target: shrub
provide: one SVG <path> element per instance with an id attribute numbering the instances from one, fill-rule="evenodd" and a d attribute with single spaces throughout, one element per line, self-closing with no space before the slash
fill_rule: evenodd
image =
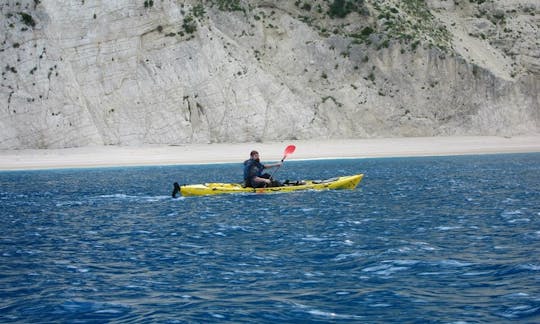
<path id="1" fill-rule="evenodd" d="M 199 4 L 193 7 L 193 15 L 196 17 L 203 17 L 204 13 L 205 15 L 205 10 L 203 5 L 201 4 Z"/>
<path id="2" fill-rule="evenodd" d="M 186 33 L 190 34 L 194 33 L 197 29 L 197 26 L 193 16 L 189 15 L 184 18 L 183 25 L 182 25 Z"/>
<path id="3" fill-rule="evenodd" d="M 369 36 L 375 32 L 375 31 L 372 27 L 366 26 L 368 27 L 364 27 L 359 33 L 350 34 L 349 36 L 357 39 L 364 42 L 369 43 Z"/>
<path id="4" fill-rule="evenodd" d="M 332 18 L 338 17 L 336 18 L 344 18 L 350 13 L 356 11 L 360 12 L 364 4 L 364 0 L 334 0 L 330 5 L 328 13 Z"/>
<path id="5" fill-rule="evenodd" d="M 28 26 L 35 27 L 36 24 L 34 20 L 31 15 L 28 14 L 23 12 L 20 12 L 19 14 L 21 17 L 23 22 Z"/>
<path id="6" fill-rule="evenodd" d="M 302 9 L 307 11 L 311 11 L 312 7 L 311 8 L 311 4 L 307 3 L 304 3 L 301 8 Z"/>
<path id="7" fill-rule="evenodd" d="M 374 29 L 368 26 L 362 29 L 361 34 L 362 36 L 367 37 L 373 33 L 374 31 Z"/>
<path id="8" fill-rule="evenodd" d="M 240 3 L 240 0 L 214 0 L 210 2 L 213 3 L 211 4 L 217 5 L 218 8 L 223 11 L 244 11 Z"/>

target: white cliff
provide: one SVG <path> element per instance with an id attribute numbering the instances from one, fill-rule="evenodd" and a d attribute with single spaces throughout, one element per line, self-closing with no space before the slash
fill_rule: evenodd
<path id="1" fill-rule="evenodd" d="M 335 14 L 337 5 L 348 1 L 251 1 L 230 0 L 198 1 L 8 0 L 0 4 L 0 57 L 2 73 L 0 88 L 0 149 L 31 148 L 54 148 L 96 145 L 121 145 L 243 142 L 306 139 L 457 135 L 512 135 L 538 133 L 540 129 L 540 109 L 538 96 L 540 81 L 540 5 L 534 0 L 508 1 L 396 1 L 358 1 L 341 16 Z"/>

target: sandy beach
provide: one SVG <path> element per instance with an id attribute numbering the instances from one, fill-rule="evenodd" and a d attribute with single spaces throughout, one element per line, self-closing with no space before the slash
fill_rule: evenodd
<path id="1" fill-rule="evenodd" d="M 256 149 L 261 153 L 261 159 L 266 162 L 281 160 L 285 146 L 292 144 L 296 146 L 294 154 L 288 156 L 288 160 L 343 158 L 360 158 L 383 157 L 462 155 L 471 154 L 520 153 L 540 152 L 540 135 L 508 137 L 485 136 L 400 138 L 294 141 L 263 143 L 209 144 L 201 144 L 170 146 L 164 145 L 147 145 L 138 147 L 104 146 L 58 149 L 50 149 L 0 150 L 0 170 L 16 170 L 126 166 L 196 164 L 239 162 L 247 159 L 251 150 Z"/>

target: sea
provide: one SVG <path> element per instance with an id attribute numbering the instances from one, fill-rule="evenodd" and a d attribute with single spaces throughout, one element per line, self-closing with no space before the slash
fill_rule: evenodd
<path id="1" fill-rule="evenodd" d="M 274 176 L 280 180 L 323 179 L 360 173 L 366 175 L 356 190 L 318 191 L 171 198 L 172 183 L 241 182 L 243 163 L 45 170 L 0 172 L 0 323 L 472 323 L 540 323 L 540 153 L 493 155 L 286 161 Z"/>

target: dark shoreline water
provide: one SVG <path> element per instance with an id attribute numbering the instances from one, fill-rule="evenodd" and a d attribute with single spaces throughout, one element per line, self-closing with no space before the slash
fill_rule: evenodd
<path id="1" fill-rule="evenodd" d="M 358 190 L 255 195 L 233 195 L 171 199 L 172 183 L 229 182 L 241 178 L 241 163 L 235 164 L 0 172 L 0 194 L 2 229 L 0 240 L 0 322 L 181 322 L 444 322 L 540 322 L 540 154 L 508 154 L 474 156 L 332 160 L 289 162 L 277 173 L 281 179 L 321 179 L 356 173 L 366 173 Z"/>

